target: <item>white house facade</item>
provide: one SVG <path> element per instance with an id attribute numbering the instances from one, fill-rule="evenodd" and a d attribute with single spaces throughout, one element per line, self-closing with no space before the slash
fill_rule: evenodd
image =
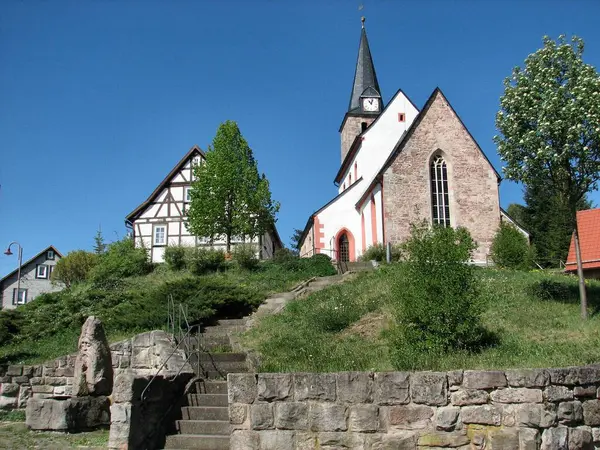
<path id="1" fill-rule="evenodd" d="M 188 230 L 185 222 L 186 212 L 190 202 L 190 191 L 194 176 L 193 167 L 205 161 L 205 156 L 202 150 L 197 146 L 193 146 L 150 195 L 147 199 L 127 216 L 125 222 L 127 227 L 131 230 L 135 244 L 148 250 L 152 262 L 160 263 L 164 261 L 164 252 L 166 247 L 170 245 L 193 246 L 205 246 L 224 250 L 226 247 L 224 238 L 211 241 L 205 238 L 199 238 L 195 236 Z M 232 241 L 233 245 L 243 242 L 256 244 L 260 258 L 265 259 L 271 258 L 276 250 L 282 247 L 281 241 L 274 226 L 272 231 L 253 239 L 236 238 Z"/>

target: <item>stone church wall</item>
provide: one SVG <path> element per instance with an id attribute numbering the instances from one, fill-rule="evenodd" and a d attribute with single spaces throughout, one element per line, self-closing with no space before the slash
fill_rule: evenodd
<path id="1" fill-rule="evenodd" d="M 425 220 L 431 222 L 430 162 L 433 155 L 440 150 L 448 166 L 451 226 L 463 226 L 467 228 L 478 245 L 473 258 L 478 262 L 485 262 L 493 239 L 500 222 L 498 182 L 496 174 L 481 152 L 472 138 L 441 93 L 437 92 L 432 104 L 398 155 L 384 174 L 384 215 L 386 240 L 396 243 L 406 240 L 410 233 L 410 225 Z"/>
<path id="2" fill-rule="evenodd" d="M 228 374 L 230 421 L 232 429 L 231 450 L 272 449 L 365 448 L 414 450 L 449 448 L 507 450 L 591 449 L 600 447 L 600 365 L 554 369 L 530 369 L 501 371 L 395 372 L 377 373 L 365 372 L 272 374 Z"/>

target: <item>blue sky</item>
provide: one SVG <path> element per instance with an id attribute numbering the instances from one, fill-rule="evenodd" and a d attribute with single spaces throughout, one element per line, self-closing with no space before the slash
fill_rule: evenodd
<path id="1" fill-rule="evenodd" d="M 577 34 L 586 41 L 585 61 L 600 67 L 600 30 L 596 24 L 600 11 L 599 1 L 501 0 L 364 1 L 364 9 L 359 11 L 360 0 L 254 1 L 26 1 L 4 0 L 0 7 L 0 247 L 15 239 L 23 245 L 26 259 L 51 243 L 64 253 L 77 249 L 91 249 L 99 225 L 109 241 L 125 235 L 124 217 L 141 203 L 194 143 L 205 149 L 222 121 L 236 120 L 272 186 L 273 197 L 282 203 L 277 227 L 286 244 L 294 228 L 303 228 L 309 214 L 337 193 L 332 181 L 340 163 L 338 128 L 348 105 L 360 33 L 360 16 L 364 13 L 372 54 L 385 101 L 401 87 L 420 108 L 437 85 L 441 88 L 497 169 L 502 168 L 492 138 L 503 78 L 530 53 L 540 47 L 542 35 Z M 501 205 L 521 200 L 521 188 L 505 181 L 501 184 Z M 0 255 L 0 277 L 16 266 L 16 258 Z M 591 198 L 600 204 L 598 193 Z"/>

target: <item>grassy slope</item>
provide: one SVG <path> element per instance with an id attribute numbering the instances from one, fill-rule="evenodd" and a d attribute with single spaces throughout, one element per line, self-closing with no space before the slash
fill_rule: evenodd
<path id="1" fill-rule="evenodd" d="M 71 327 L 49 337 L 33 342 L 29 340 L 23 340 L 8 345 L 0 346 L 0 364 L 33 364 L 49 360 L 64 355 L 76 352 L 78 339 L 80 331 L 80 327 Z M 233 284 L 247 288 L 265 298 L 270 294 L 288 291 L 299 282 L 315 275 L 305 271 L 290 272 L 274 267 L 252 272 L 233 270 L 202 276 L 206 278 L 212 278 L 229 281 Z M 186 272 L 173 272 L 162 268 L 145 276 L 135 277 L 124 279 L 125 289 L 141 292 L 147 292 L 168 281 L 172 281 L 191 275 Z M 120 341 L 141 332 L 148 331 L 142 327 L 125 331 L 111 331 L 110 324 L 106 324 L 108 338 L 111 343 Z M 83 296 L 86 291 L 91 290 L 92 286 L 86 283 L 72 288 Z M 165 299 L 164 314 L 164 322 L 166 327 L 167 319 L 167 305 Z M 85 311 L 85 315 L 94 314 L 93 307 Z M 52 317 L 41 316 L 45 320 L 52 320 Z M 38 325 L 43 327 L 44 323 Z"/>
<path id="2" fill-rule="evenodd" d="M 390 325 L 391 282 L 402 276 L 398 268 L 387 268 L 376 273 L 362 275 L 354 281 L 319 292 L 305 299 L 291 303 L 282 314 L 266 318 L 244 337 L 246 344 L 263 355 L 262 371 L 299 371 L 392 370 L 393 366 L 390 360 L 384 329 Z M 593 313 L 587 323 L 580 320 L 576 280 L 559 275 L 535 272 L 529 273 L 483 269 L 478 271 L 482 286 L 482 295 L 485 300 L 484 324 L 500 338 L 499 344 L 478 354 L 454 353 L 431 361 L 427 367 L 415 367 L 415 369 L 446 370 L 464 368 L 548 367 L 595 363 L 600 360 L 600 314 Z M 569 295 L 561 301 L 541 301 L 527 294 L 527 286 L 548 278 L 569 283 Z M 600 308 L 600 282 L 590 282 L 588 291 L 590 302 L 596 309 Z"/>

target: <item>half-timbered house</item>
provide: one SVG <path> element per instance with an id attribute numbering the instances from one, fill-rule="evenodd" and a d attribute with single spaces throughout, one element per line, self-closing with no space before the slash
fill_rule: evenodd
<path id="1" fill-rule="evenodd" d="M 147 199 L 127 216 L 125 222 L 127 227 L 131 230 L 136 247 L 147 248 L 152 262 L 163 262 L 165 248 L 170 245 L 193 246 L 204 246 L 225 250 L 225 239 L 217 239 L 212 241 L 194 236 L 187 228 L 185 221 L 186 210 L 190 201 L 190 191 L 194 176 L 194 167 L 199 164 L 203 164 L 205 160 L 204 152 L 197 146 L 193 146 L 150 195 Z M 233 240 L 232 245 L 251 242 L 257 245 L 258 255 L 261 259 L 268 259 L 272 257 L 277 249 L 282 248 L 282 244 L 274 225 L 272 230 L 254 239 L 238 237 Z"/>

